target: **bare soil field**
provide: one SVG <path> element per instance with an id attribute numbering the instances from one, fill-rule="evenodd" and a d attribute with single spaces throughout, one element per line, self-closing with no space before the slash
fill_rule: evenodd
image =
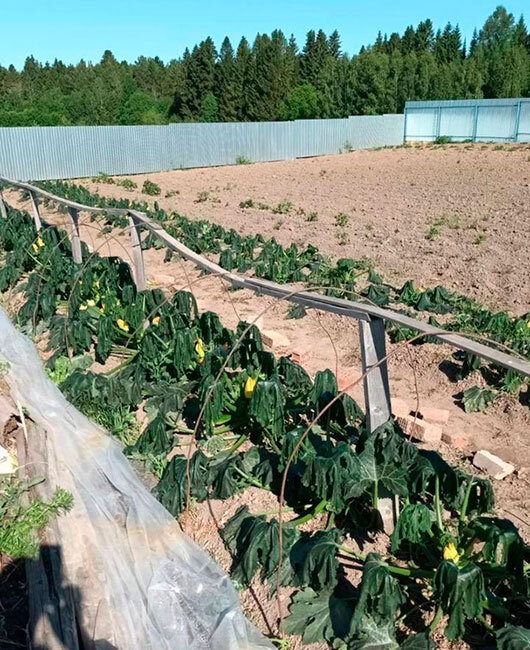
<path id="1" fill-rule="evenodd" d="M 129 193 L 122 187 L 84 180 L 82 184 L 102 194 L 148 201 L 151 205 L 155 199 L 139 192 L 145 178 L 157 183 L 163 191 L 156 199 L 161 207 L 199 219 L 207 219 L 247 234 L 256 233 L 275 237 L 282 243 L 314 244 L 333 257 L 371 258 L 385 278 L 398 283 L 410 279 L 423 286 L 444 285 L 480 299 L 491 307 L 503 307 L 522 314 L 530 309 L 530 289 L 527 252 L 529 223 L 530 146 L 498 150 L 488 145 L 453 145 L 442 148 L 422 147 L 354 153 L 315 159 L 163 173 L 128 177 L 138 183 L 139 189 Z M 477 381 L 474 377 L 458 382 L 454 376 L 450 346 L 427 344 L 419 346 L 389 346 L 389 371 L 392 396 L 405 400 L 412 410 L 425 405 L 447 409 L 451 415 L 444 431 L 466 435 L 470 444 L 464 449 L 455 449 L 442 442 L 441 453 L 448 460 L 478 474 L 470 461 L 475 450 L 484 448 L 515 464 L 516 472 L 502 481 L 495 481 L 498 515 L 512 519 L 530 543 L 528 515 L 530 482 L 530 412 L 527 392 L 521 398 L 505 395 L 482 413 L 464 413 L 454 396 Z M 240 319 L 256 320 L 262 330 L 273 330 L 285 338 L 275 349 L 275 353 L 299 353 L 309 374 L 328 367 L 337 373 L 343 386 L 359 377 L 361 368 L 357 325 L 353 320 L 312 310 L 301 320 L 288 319 L 286 304 L 244 290 L 230 291 L 220 279 L 198 274 L 191 264 L 176 259 L 164 264 L 164 250 L 148 249 L 144 254 L 149 284 L 167 290 L 192 289 L 200 309 L 216 311 L 225 325 L 234 327 Z M 261 491 L 251 489 L 226 501 L 201 503 L 182 519 L 183 529 L 204 547 L 227 570 L 231 559 L 217 532 L 241 504 L 248 504 L 251 512 L 276 508 L 277 501 Z M 241 594 L 244 611 L 265 633 L 276 627 L 278 605 L 265 586 L 259 584 Z M 128 258 L 128 238 L 122 234 L 102 235 L 98 225 L 82 214 L 81 236 L 93 251 Z M 64 226 L 65 216 L 42 207 L 46 221 Z M 466 644 L 442 641 L 438 647 L 459 650 L 472 647 Z M 351 217 L 345 226 L 337 226 L 335 216 L 343 211 Z M 351 394 L 363 405 L 362 384 L 353 387 Z M 289 201 L 293 205 L 287 213 L 273 212 L 273 208 Z M 9 201 L 27 209 L 29 205 L 10 192 Z M 238 205 L 251 197 L 256 207 L 242 208 Z M 318 212 L 317 221 L 307 221 L 310 212 Z M 374 538 L 368 547 L 376 549 L 380 540 Z M 287 591 L 281 597 L 285 608 L 289 600 Z M 258 208 L 259 202 L 268 204 L 272 209 Z M 303 647 L 295 643 L 292 650 Z"/>
<path id="2" fill-rule="evenodd" d="M 281 162 L 174 171 L 129 177 L 139 185 L 137 190 L 128 192 L 122 187 L 92 182 L 88 179 L 81 183 L 105 195 L 146 200 L 152 204 L 153 198 L 140 193 L 145 179 L 158 183 L 162 191 L 156 199 L 161 207 L 197 219 L 207 219 L 246 234 L 273 236 L 281 243 L 313 244 L 334 257 L 369 258 L 388 281 L 400 283 L 410 279 L 421 286 L 443 285 L 481 300 L 491 308 L 507 308 L 519 314 L 530 310 L 528 235 L 530 228 L 530 145 L 451 144 L 442 146 L 420 145 Z M 347 215 L 345 226 L 337 225 L 339 214 Z M 254 207 L 239 207 L 250 198 Z"/>

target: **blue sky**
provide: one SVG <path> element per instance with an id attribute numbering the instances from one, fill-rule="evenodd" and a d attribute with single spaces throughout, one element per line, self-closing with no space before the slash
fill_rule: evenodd
<path id="1" fill-rule="evenodd" d="M 323 28 L 327 33 L 336 28 L 341 32 L 344 50 L 355 54 L 361 45 L 373 42 L 378 30 L 383 32 L 402 31 L 409 24 L 416 24 L 427 16 L 432 19 L 436 27 L 445 25 L 447 21 L 460 24 L 463 35 L 469 39 L 475 26 L 480 27 L 499 2 L 478 0 L 448 0 L 436 2 L 380 0 L 103 0 L 0 0 L 1 17 L 0 65 L 13 63 L 19 68 L 27 55 L 32 54 L 41 61 L 52 61 L 56 57 L 68 63 L 82 59 L 97 62 L 105 49 L 111 49 L 118 59 L 134 60 L 140 55 L 159 56 L 164 60 L 180 57 L 185 47 L 193 45 L 210 34 L 218 45 L 227 34 L 235 44 L 243 34 L 251 40 L 258 32 L 268 32 L 279 27 L 287 34 L 294 33 L 301 45 L 308 29 Z M 530 19 L 529 0 L 512 0 L 504 6 L 517 17 L 526 9 L 526 21 Z"/>

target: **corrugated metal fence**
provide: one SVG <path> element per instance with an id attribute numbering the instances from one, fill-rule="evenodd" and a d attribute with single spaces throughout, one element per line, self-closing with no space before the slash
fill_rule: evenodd
<path id="1" fill-rule="evenodd" d="M 514 99 L 466 100 L 408 102 L 405 107 L 405 141 L 432 141 L 440 137 L 448 137 L 455 141 L 469 140 L 474 141 L 503 141 L 530 142 L 530 99 L 518 98 Z"/>
<path id="2" fill-rule="evenodd" d="M 134 174 L 182 168 L 202 167 L 235 164 L 239 156 L 253 162 L 281 160 L 337 153 L 342 149 L 362 149 L 403 144 L 404 115 L 383 115 L 379 116 L 358 116 L 347 119 L 307 120 L 287 122 L 239 123 L 190 123 L 159 126 L 22 127 L 0 128 L 0 175 L 20 180 L 36 180 L 92 176 L 102 172 L 110 174 Z"/>

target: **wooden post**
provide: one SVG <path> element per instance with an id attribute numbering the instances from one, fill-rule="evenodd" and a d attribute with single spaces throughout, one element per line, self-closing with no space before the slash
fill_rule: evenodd
<path id="1" fill-rule="evenodd" d="M 135 282 L 139 291 L 145 290 L 146 288 L 145 271 L 143 257 L 143 253 L 141 245 L 141 235 L 140 226 L 141 222 L 132 214 L 130 217 L 130 228 L 132 252 L 132 258 L 134 269 Z"/>
<path id="2" fill-rule="evenodd" d="M 42 227 L 39 210 L 38 198 L 35 192 L 29 191 L 31 203 L 32 203 L 34 220 L 37 231 L 40 231 Z"/>
<path id="3" fill-rule="evenodd" d="M 79 623 L 75 610 L 75 597 L 80 598 L 80 592 L 76 585 L 69 585 L 65 575 L 65 567 L 63 561 L 60 535 L 56 520 L 52 521 L 40 535 L 40 549 L 38 558 L 26 560 L 26 571 L 28 586 L 29 613 L 28 636 L 32 648 L 45 648 L 49 650 L 79 649 L 78 627 Z M 57 486 L 53 460 L 49 463 L 50 459 L 46 431 L 32 422 L 27 422 L 28 435 L 27 439 L 21 426 L 17 433 L 17 454 L 20 467 L 24 472 L 24 478 L 31 480 L 45 473 L 48 479 L 32 488 L 31 496 L 50 501 Z M 29 493 L 23 495 L 24 503 L 29 505 Z M 46 467 L 46 472 L 41 470 Z"/>
<path id="4" fill-rule="evenodd" d="M 70 219 L 71 227 L 70 240 L 71 238 L 72 251 L 73 259 L 76 264 L 81 264 L 82 262 L 81 240 L 80 239 L 78 219 L 78 209 L 69 206 L 68 211 Z"/>
<path id="5" fill-rule="evenodd" d="M 380 318 L 371 318 L 371 321 L 359 321 L 362 367 L 363 374 L 370 370 L 364 379 L 364 387 L 367 428 L 372 432 L 391 418 L 391 408 L 388 369 L 386 360 L 370 371 L 386 354 L 384 321 Z M 392 533 L 398 514 L 398 498 L 385 493 L 381 486 L 379 490 L 379 501 L 378 508 L 383 529 L 388 534 Z"/>
<path id="6" fill-rule="evenodd" d="M 0 186 L 0 217 L 6 219 L 7 219 L 7 212 L 3 196 L 2 189 Z"/>

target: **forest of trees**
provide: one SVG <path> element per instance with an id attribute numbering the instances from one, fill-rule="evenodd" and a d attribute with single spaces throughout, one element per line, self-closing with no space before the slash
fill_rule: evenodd
<path id="1" fill-rule="evenodd" d="M 463 40 L 459 28 L 450 24 L 436 31 L 430 19 L 408 27 L 403 34 L 378 35 L 374 43 L 352 57 L 343 52 L 339 32 L 308 31 L 303 47 L 299 47 L 294 37 L 287 38 L 280 30 L 257 35 L 252 44 L 243 37 L 235 48 L 226 37 L 218 50 L 210 37 L 167 64 L 156 58 L 139 57 L 135 63 L 120 62 L 107 50 L 97 65 L 81 60 L 77 65 L 66 65 L 60 61 L 42 64 L 32 57 L 27 58 L 22 70 L 0 66 L 0 126 L 139 124 L 161 124 L 175 121 L 262 121 L 402 112 L 406 100 L 518 97 L 530 95 L 530 37 L 523 18 L 518 19 L 499 6 L 467 45 Z"/>

